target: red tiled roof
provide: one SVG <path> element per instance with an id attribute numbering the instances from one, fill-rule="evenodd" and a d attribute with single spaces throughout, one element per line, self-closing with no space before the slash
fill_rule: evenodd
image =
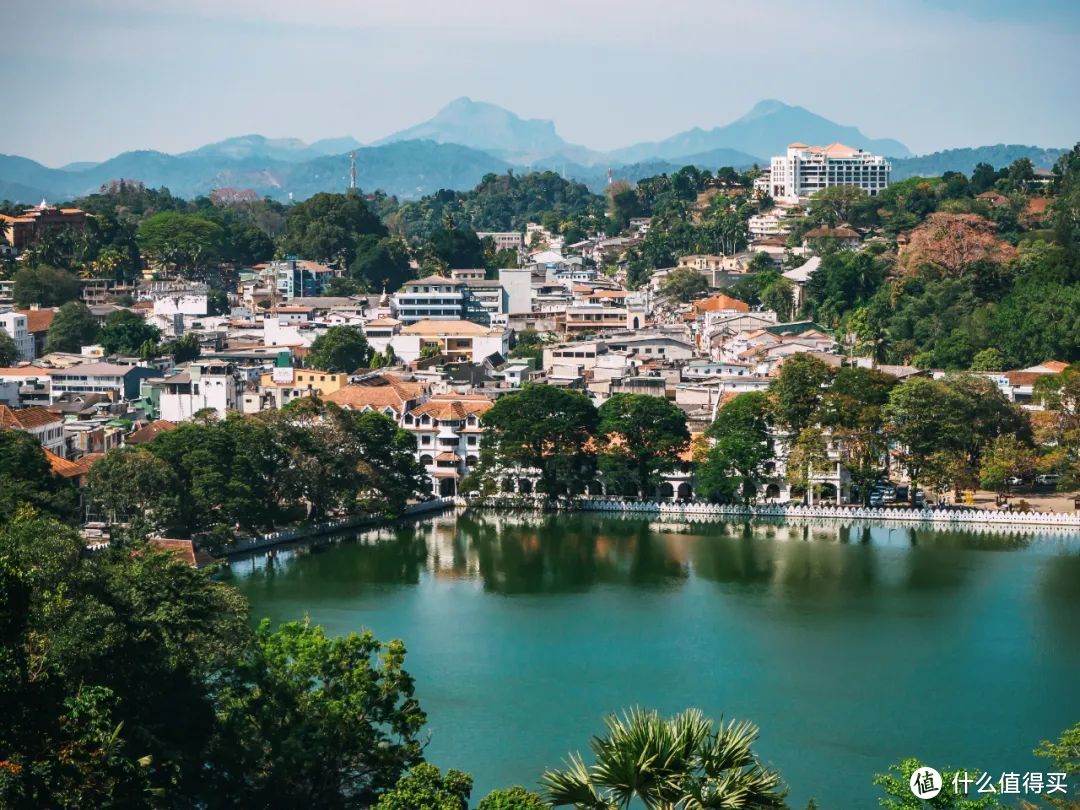
<path id="1" fill-rule="evenodd" d="M 149 423 L 127 435 L 124 440 L 126 445 L 136 445 L 149 443 L 159 434 L 173 429 L 177 427 L 176 423 L 166 420 L 160 419 Z"/>
<path id="2" fill-rule="evenodd" d="M 63 421 L 62 417 L 52 413 L 42 407 L 37 406 L 17 409 L 13 409 L 5 405 L 0 405 L 0 428 L 28 430 Z"/>
<path id="3" fill-rule="evenodd" d="M 25 315 L 27 320 L 27 331 L 32 334 L 43 332 L 47 332 L 53 321 L 56 313 L 51 309 L 32 309 L 28 310 L 15 310 L 20 314 Z"/>

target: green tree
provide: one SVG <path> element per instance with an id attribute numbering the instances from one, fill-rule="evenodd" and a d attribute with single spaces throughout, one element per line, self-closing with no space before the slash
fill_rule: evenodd
<path id="1" fill-rule="evenodd" d="M 355 257 L 348 267 L 348 277 L 359 284 L 361 290 L 376 291 L 382 288 L 393 291 L 401 287 L 404 282 L 413 277 L 407 244 L 399 238 L 380 237 L 371 233 L 357 237 Z"/>
<path id="2" fill-rule="evenodd" d="M 332 326 L 312 343 L 306 362 L 308 367 L 335 373 L 352 372 L 359 368 L 366 366 L 371 356 L 371 349 L 362 332 L 351 326 Z"/>
<path id="3" fill-rule="evenodd" d="M 235 590 L 146 543 L 85 555 L 81 538 L 72 528 L 31 515 L 20 515 L 0 528 L 0 637 L 5 653 L 0 658 L 0 753 L 0 805 L 7 807 L 324 807 L 329 808 L 370 807 L 410 768 L 422 762 L 424 715 L 415 699 L 413 681 L 404 668 L 405 649 L 400 642 L 382 644 L 368 633 L 330 639 L 320 628 L 290 622 L 273 631 L 266 621 L 253 633 L 244 601 Z"/>
<path id="4" fill-rule="evenodd" d="M 1024 478 L 1034 474 L 1037 463 L 1037 458 L 1033 448 L 1013 435 L 1001 435 L 992 440 L 987 449 L 982 455 L 979 476 L 980 485 L 984 488 L 999 491 L 1008 491 L 1010 478 L 1017 477 Z"/>
<path id="5" fill-rule="evenodd" d="M 251 661 L 245 678 L 227 686 L 218 704 L 222 709 L 221 731 L 207 757 L 221 756 L 229 766 L 218 783 L 209 786 L 232 798 L 234 806 L 308 806 L 324 808 L 371 807 L 385 791 L 392 789 L 406 770 L 422 763 L 423 742 L 418 736 L 426 719 L 415 698 L 413 678 L 404 670 L 405 647 L 400 641 L 382 644 L 369 632 L 330 638 L 321 627 L 299 622 L 284 623 L 274 632 L 264 619 L 256 633 Z"/>
<path id="6" fill-rule="evenodd" d="M 112 523 L 137 523 L 150 532 L 157 532 L 168 526 L 177 518 L 180 504 L 178 493 L 179 482 L 172 468 L 163 460 L 145 448 L 118 448 L 108 453 L 94 464 L 87 476 L 87 493 L 94 510 Z"/>
<path id="7" fill-rule="evenodd" d="M 943 788 L 935 798 L 925 800 L 917 798 L 910 789 L 911 776 L 925 764 L 916 759 L 908 758 L 889 766 L 888 772 L 875 775 L 873 782 L 884 791 L 885 797 L 878 799 L 879 805 L 887 810 L 923 810 L 928 807 L 934 810 L 1005 810 L 991 794 L 972 798 L 962 793 L 958 794 L 952 790 L 954 779 L 959 775 L 977 779 L 983 774 L 977 769 L 941 769 Z M 977 796 L 972 788 L 972 794 Z"/>
<path id="8" fill-rule="evenodd" d="M 813 479 L 817 474 L 828 472 L 832 466 L 828 457 L 826 437 L 820 427 L 812 426 L 803 429 L 792 444 L 788 456 L 786 468 L 786 480 L 792 487 L 806 489 L 810 487 Z"/>
<path id="9" fill-rule="evenodd" d="M 700 273 L 690 268 L 676 268 L 669 273 L 660 284 L 660 294 L 675 301 L 686 303 L 694 300 L 707 292 L 709 288 L 707 279 Z"/>
<path id="10" fill-rule="evenodd" d="M 98 341 L 106 354 L 138 355 L 146 342 L 156 343 L 161 336 L 160 329 L 146 322 L 140 315 L 128 310 L 119 310 L 110 314 L 105 320 L 98 337 Z"/>
<path id="11" fill-rule="evenodd" d="M 0 524 L 12 519 L 22 507 L 28 507 L 50 515 L 65 519 L 74 516 L 78 502 L 78 496 L 74 486 L 69 482 L 52 475 L 51 468 L 37 439 L 24 431 L 0 428 Z"/>
<path id="12" fill-rule="evenodd" d="M 828 431 L 838 449 L 841 463 L 846 469 L 864 505 L 868 505 L 872 486 L 882 473 L 888 447 L 884 429 L 883 409 L 896 382 L 895 378 L 879 371 L 857 367 L 846 367 L 838 370 L 818 410 L 818 420 Z"/>
<path id="13" fill-rule="evenodd" d="M 174 211 L 163 211 L 148 218 L 139 226 L 137 238 L 140 249 L 155 263 L 169 272 L 174 272 L 188 278 L 204 278 L 209 267 L 221 259 L 224 248 L 225 230 L 217 223 L 198 215 L 181 213 Z"/>
<path id="14" fill-rule="evenodd" d="M 763 288 L 760 293 L 760 300 L 764 307 L 775 312 L 779 321 L 783 322 L 790 321 L 794 313 L 794 285 L 788 279 L 780 277 Z"/>
<path id="15" fill-rule="evenodd" d="M 197 359 L 201 353 L 201 346 L 197 337 L 191 332 L 178 338 L 160 345 L 160 352 L 171 355 L 175 363 L 184 363 Z"/>
<path id="16" fill-rule="evenodd" d="M 807 214 L 811 221 L 817 224 L 833 227 L 850 222 L 852 213 L 863 200 L 868 197 L 867 193 L 857 186 L 849 185 L 837 185 L 824 188 L 813 195 L 810 199 Z"/>
<path id="17" fill-rule="evenodd" d="M 591 446 L 597 431 L 598 415 L 590 400 L 581 393 L 546 385 L 525 384 L 521 390 L 502 397 L 481 418 L 486 429 L 482 441 L 482 448 L 497 467 L 515 467 L 540 470 L 540 489 L 549 495 L 578 491 L 591 478 L 595 464 L 595 456 Z"/>
<path id="18" fill-rule="evenodd" d="M 1043 798 L 1050 806 L 1064 810 L 1076 810 L 1080 789 L 1076 778 L 1080 773 L 1080 722 L 1071 727 L 1063 731 L 1057 740 L 1053 742 L 1045 740 L 1033 751 L 1034 755 L 1049 760 L 1055 773 L 1063 773 L 1065 781 L 1070 785 L 1071 796 L 1047 796 Z"/>
<path id="19" fill-rule="evenodd" d="M 737 396 L 720 408 L 714 421 L 705 434 L 714 444 L 700 460 L 696 476 L 698 492 L 711 500 L 749 502 L 756 492 L 757 483 L 765 476 L 765 467 L 773 458 L 770 430 L 771 406 L 767 395 L 761 392 L 748 392 Z"/>
<path id="20" fill-rule="evenodd" d="M 598 435 L 600 440 L 599 465 L 609 483 L 631 480 L 638 495 L 647 496 L 654 490 L 663 473 L 674 470 L 680 461 L 680 455 L 689 445 L 690 437 L 684 412 L 666 399 L 649 395 L 614 394 L 599 409 Z"/>
<path id="21" fill-rule="evenodd" d="M 730 721 L 717 727 L 698 710 L 690 710 L 669 718 L 662 718 L 654 711 L 633 710 L 605 719 L 606 733 L 589 741 L 596 763 L 587 767 L 579 754 L 570 754 L 565 770 L 548 770 L 542 778 L 548 801 L 555 806 L 570 806 L 587 810 L 613 810 L 631 807 L 636 801 L 653 810 L 673 810 L 678 807 L 724 807 L 747 810 L 785 807 L 786 790 L 778 773 L 762 765 L 752 750 L 758 731 L 752 723 Z"/>
<path id="22" fill-rule="evenodd" d="M 996 348 L 990 347 L 977 352 L 972 359 L 971 370 L 980 372 L 995 371 L 1002 371 L 1008 369 L 1008 363 L 1003 353 Z"/>
<path id="23" fill-rule="evenodd" d="M 393 789 L 380 795 L 376 810 L 416 810 L 420 808 L 427 810 L 468 810 L 468 801 L 472 787 L 472 778 L 467 774 L 450 768 L 444 777 L 436 766 L 424 762 L 415 766 L 397 782 Z"/>
<path id="24" fill-rule="evenodd" d="M 0 367 L 9 367 L 15 364 L 20 358 L 20 354 L 18 345 L 12 336 L 7 333 L 2 326 L 0 328 Z"/>
<path id="25" fill-rule="evenodd" d="M 72 301 L 61 306 L 50 325 L 44 349 L 48 352 L 79 352 L 83 346 L 92 345 L 96 340 L 99 329 L 98 321 L 85 304 L 81 302 Z"/>
<path id="26" fill-rule="evenodd" d="M 832 374 L 830 367 L 823 361 L 808 354 L 795 354 L 785 359 L 778 376 L 770 386 L 769 394 L 773 404 L 773 414 L 777 423 L 796 435 L 813 423 L 817 409 L 826 393 Z"/>
<path id="27" fill-rule="evenodd" d="M 451 269 L 460 268 L 483 268 L 485 259 L 483 247 L 475 231 L 455 227 L 438 229 L 431 234 L 424 246 L 424 253 L 438 262 L 440 266 Z"/>
<path id="28" fill-rule="evenodd" d="M 79 298 L 81 288 L 76 276 L 65 270 L 45 265 L 39 265 L 35 267 L 27 267 L 18 271 L 14 276 L 13 296 L 16 306 L 20 308 L 28 308 L 34 305 L 45 307 L 59 306 Z"/>
<path id="29" fill-rule="evenodd" d="M 228 295 L 224 290 L 218 289 L 210 289 L 208 292 L 208 315 L 214 316 L 228 314 L 230 310 L 230 304 Z"/>
<path id="30" fill-rule="evenodd" d="M 883 412 L 889 436 L 899 445 L 898 454 L 911 480 L 911 495 L 914 500 L 917 484 L 927 470 L 935 453 L 961 448 L 966 444 L 965 436 L 970 427 L 965 414 L 967 404 L 963 397 L 942 382 L 923 378 L 915 378 L 895 387 Z"/>
<path id="31" fill-rule="evenodd" d="M 386 228 L 369 208 L 360 194 L 353 192 L 339 194 L 322 192 L 290 207 L 287 213 L 285 229 L 278 243 L 281 253 L 323 262 L 332 262 L 343 268 L 349 268 L 356 258 L 361 238 L 368 235 L 383 237 L 387 235 Z"/>
<path id="32" fill-rule="evenodd" d="M 477 810 L 544 810 L 550 806 L 538 795 L 520 786 L 515 786 L 510 788 L 493 791 L 480 801 Z"/>

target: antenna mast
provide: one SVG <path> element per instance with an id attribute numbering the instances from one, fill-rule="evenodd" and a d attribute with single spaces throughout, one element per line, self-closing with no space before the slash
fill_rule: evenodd
<path id="1" fill-rule="evenodd" d="M 350 154 L 350 189 L 354 191 L 357 187 L 356 153 L 353 149 Z"/>

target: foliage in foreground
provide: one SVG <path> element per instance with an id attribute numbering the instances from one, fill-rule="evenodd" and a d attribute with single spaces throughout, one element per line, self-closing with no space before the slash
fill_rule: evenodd
<path id="1" fill-rule="evenodd" d="M 779 773 L 763 766 L 751 749 L 758 731 L 752 723 L 731 721 L 716 728 L 699 710 L 691 709 L 667 719 L 655 712 L 633 709 L 622 715 L 605 718 L 607 733 L 589 741 L 596 763 L 587 767 L 579 754 L 572 754 L 565 769 L 548 771 L 542 776 L 548 800 L 555 806 L 569 806 L 591 810 L 613 810 L 630 807 L 637 800 L 649 808 L 727 808 L 783 808 L 786 791 Z"/>
<path id="2" fill-rule="evenodd" d="M 140 807 L 367 806 L 421 758 L 424 715 L 413 696 L 413 680 L 403 668 L 405 650 L 399 641 L 384 645 L 367 633 L 330 640 L 320 628 L 297 623 L 252 631 L 243 598 L 233 589 L 148 546 L 137 545 L 84 556 L 79 535 L 63 525 L 26 510 L 0 530 L 0 757 L 0 807 Z"/>

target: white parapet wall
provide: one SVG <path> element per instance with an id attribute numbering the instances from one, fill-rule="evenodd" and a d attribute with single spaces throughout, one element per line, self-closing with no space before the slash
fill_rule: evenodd
<path id="1" fill-rule="evenodd" d="M 601 498 L 557 499 L 547 504 L 561 509 L 597 511 L 620 514 L 663 514 L 694 520 L 759 519 L 796 520 L 807 519 L 882 522 L 963 526 L 988 525 L 1010 528 L 1035 527 L 1055 527 L 1080 530 L 1080 513 L 1022 512 L 1002 510 L 944 509 L 921 509 L 827 506 L 783 506 L 777 505 L 755 506 L 723 505 L 704 502 L 632 501 Z M 502 495 L 482 498 L 454 498 L 455 503 L 464 506 L 506 508 L 535 508 L 545 505 L 544 496 Z"/>

